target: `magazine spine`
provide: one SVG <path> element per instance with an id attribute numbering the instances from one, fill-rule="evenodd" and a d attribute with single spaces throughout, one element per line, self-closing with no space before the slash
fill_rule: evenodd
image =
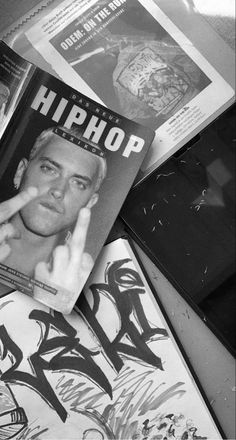
<path id="1" fill-rule="evenodd" d="M 0 140 L 0 164 L 1 162 L 2 156 L 4 155 L 9 145 L 10 139 L 12 135 L 14 129 L 17 129 L 24 107 L 24 103 L 27 103 L 29 97 L 32 91 L 32 87 L 35 82 L 36 80 L 37 82 L 37 71 L 40 69 L 38 68 L 32 64 L 32 73 L 25 90 L 22 95 L 6 128 Z M 0 178 L 1 176 L 1 167 L 0 169 Z"/>

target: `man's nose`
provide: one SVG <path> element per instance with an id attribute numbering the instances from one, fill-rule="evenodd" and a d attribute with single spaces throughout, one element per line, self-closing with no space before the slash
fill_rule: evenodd
<path id="1" fill-rule="evenodd" d="M 67 185 L 67 184 L 66 180 L 59 178 L 60 179 L 56 179 L 52 184 L 49 191 L 52 196 L 53 197 L 58 200 L 63 199 L 66 191 Z"/>

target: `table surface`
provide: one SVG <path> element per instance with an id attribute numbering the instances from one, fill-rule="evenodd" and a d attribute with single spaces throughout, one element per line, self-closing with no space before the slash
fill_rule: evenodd
<path id="1" fill-rule="evenodd" d="M 208 399 L 219 422 L 228 439 L 236 439 L 235 424 L 235 359 L 210 330 L 205 324 L 167 280 L 141 249 L 136 245 L 137 251 L 154 287 L 158 292 L 161 301 L 176 333 L 196 373 Z M 0 0 L 0 33 L 18 19 L 39 3 L 39 0 Z M 234 47 L 234 34 L 233 30 L 234 26 L 230 26 L 230 32 L 226 32 L 230 20 L 234 20 L 230 15 L 233 9 L 234 0 L 224 1 L 224 8 L 221 6 L 218 16 L 205 15 L 210 24 L 216 27 L 216 32 L 222 32 L 222 38 L 229 39 L 227 43 Z M 200 13 L 208 14 L 207 11 L 212 11 L 212 1 L 195 0 L 195 3 L 189 0 L 190 3 L 194 3 Z M 218 6 L 214 1 L 215 14 Z M 230 12 L 228 15 L 226 6 Z M 225 19 L 224 21 L 224 14 L 226 10 Z"/>

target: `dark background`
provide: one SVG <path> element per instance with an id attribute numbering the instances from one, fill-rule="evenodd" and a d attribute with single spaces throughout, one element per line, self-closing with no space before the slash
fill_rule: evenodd
<path id="1" fill-rule="evenodd" d="M 181 149 L 164 164 L 156 170 L 141 184 L 131 190 L 121 211 L 121 216 L 127 225 L 128 230 L 177 289 L 194 305 L 204 314 L 235 351 L 236 345 L 235 318 L 236 314 L 235 237 L 235 126 L 236 106 L 234 105 L 191 142 Z"/>

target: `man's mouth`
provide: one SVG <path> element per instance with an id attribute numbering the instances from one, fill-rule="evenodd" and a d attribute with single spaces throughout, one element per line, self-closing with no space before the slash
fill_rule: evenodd
<path id="1" fill-rule="evenodd" d="M 59 205 L 54 203 L 43 201 L 44 202 L 40 202 L 40 205 L 49 210 L 53 212 L 55 212 L 59 214 L 63 214 L 64 211 L 62 206 Z"/>

